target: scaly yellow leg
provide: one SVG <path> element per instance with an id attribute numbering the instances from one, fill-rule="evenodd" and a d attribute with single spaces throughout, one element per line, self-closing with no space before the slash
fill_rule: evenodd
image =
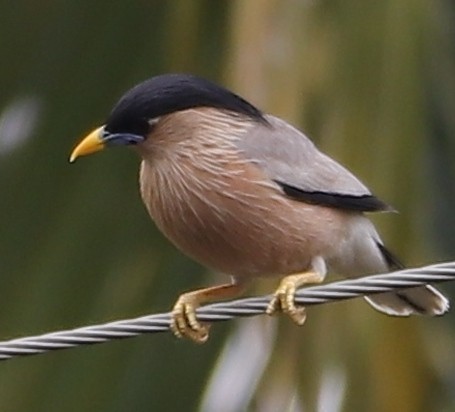
<path id="1" fill-rule="evenodd" d="M 306 312 L 304 307 L 296 307 L 294 299 L 296 290 L 301 286 L 305 284 L 316 283 L 320 283 L 324 280 L 324 275 L 316 272 L 310 271 L 297 274 L 289 275 L 283 278 L 274 294 L 274 295 L 267 308 L 266 313 L 269 315 L 274 315 L 281 311 L 289 316 L 296 324 L 301 325 L 305 322 L 306 316 Z"/>
<path id="2" fill-rule="evenodd" d="M 174 306 L 172 313 L 172 318 L 170 327 L 175 336 L 179 338 L 186 337 L 197 343 L 203 343 L 207 341 L 209 334 L 209 326 L 201 324 L 197 319 L 196 314 L 196 310 L 201 304 L 213 301 L 226 299 L 235 297 L 242 292 L 244 288 L 244 284 L 226 284 L 222 285 L 193 291 L 180 295 Z"/>

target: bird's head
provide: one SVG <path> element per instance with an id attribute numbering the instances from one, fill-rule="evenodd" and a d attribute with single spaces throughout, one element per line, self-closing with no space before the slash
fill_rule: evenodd
<path id="1" fill-rule="evenodd" d="M 104 125 L 95 129 L 80 142 L 73 151 L 70 157 L 71 162 L 75 161 L 78 157 L 90 154 L 112 146 L 139 145 L 153 135 L 154 127 L 160 117 L 191 108 L 209 107 L 241 114 L 254 121 L 265 121 L 263 114 L 255 107 L 240 97 L 230 91 L 202 78 L 186 74 L 166 74 L 154 77 L 139 84 L 128 91 L 116 104 Z"/>

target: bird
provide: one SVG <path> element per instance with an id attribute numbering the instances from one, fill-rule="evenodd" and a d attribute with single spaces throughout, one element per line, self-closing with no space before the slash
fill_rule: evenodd
<path id="1" fill-rule="evenodd" d="M 141 158 L 139 178 L 141 198 L 150 216 L 160 230 L 180 251 L 209 269 L 229 276 L 230 280 L 224 284 L 181 293 L 172 309 L 170 327 L 176 337 L 185 337 L 198 343 L 206 342 L 210 326 L 197 320 L 196 309 L 204 303 L 236 297 L 243 293 L 247 285 L 256 277 L 275 277 L 279 283 L 265 312 L 270 315 L 284 313 L 300 326 L 306 321 L 306 309 L 294 303 L 296 289 L 308 284 L 323 282 L 329 271 L 348 278 L 390 271 L 404 267 L 396 256 L 387 249 L 366 213 L 393 211 L 391 207 L 374 195 L 354 174 L 320 150 L 305 134 L 281 118 L 266 113 L 235 93 L 207 79 L 190 74 L 171 73 L 154 76 L 133 87 L 123 95 L 115 105 L 102 126 L 96 128 L 78 143 L 70 155 L 70 163 L 79 157 L 117 146 L 130 146 Z M 449 300 L 433 286 L 427 285 L 410 289 L 364 297 L 373 308 L 388 315 L 407 316 L 415 314 L 437 316 L 449 310 Z"/>

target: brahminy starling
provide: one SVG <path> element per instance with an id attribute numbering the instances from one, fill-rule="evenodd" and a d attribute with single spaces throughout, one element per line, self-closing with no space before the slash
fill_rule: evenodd
<path id="1" fill-rule="evenodd" d="M 203 78 L 185 74 L 165 74 L 147 80 L 131 89 L 119 100 L 103 125 L 92 132 L 74 149 L 70 160 L 113 146 L 130 145 L 142 159 L 140 170 L 140 190 L 144 204 L 155 224 L 178 249 L 206 267 L 230 276 L 231 281 L 226 284 L 183 293 L 173 307 L 171 328 L 176 336 L 185 336 L 197 342 L 204 342 L 208 337 L 208 327 L 198 321 L 195 310 L 203 303 L 238 296 L 249 281 L 257 277 L 277 277 L 280 282 L 267 309 L 269 315 L 282 311 L 300 326 L 306 319 L 305 309 L 293 303 L 296 289 L 306 284 L 322 282 L 329 270 L 348 277 L 386 272 L 403 266 L 385 246 L 365 212 L 379 212 L 392 210 L 388 205 L 374 196 L 366 186 L 349 171 L 317 148 L 304 134 L 282 119 L 263 112 L 236 94 Z M 440 315 L 448 311 L 449 301 L 431 285 L 375 295 L 365 298 L 374 308 L 389 315 L 406 316 L 414 314 Z"/>

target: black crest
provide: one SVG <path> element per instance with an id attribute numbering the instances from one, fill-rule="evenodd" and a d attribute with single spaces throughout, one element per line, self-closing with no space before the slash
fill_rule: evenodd
<path id="1" fill-rule="evenodd" d="M 265 121 L 262 112 L 242 98 L 226 89 L 205 79 L 196 76 L 185 74 L 166 74 L 154 77 L 139 84 L 128 91 L 119 101 L 112 111 L 106 123 L 106 130 L 111 133 L 130 133 L 145 135 L 149 129 L 149 120 L 160 116 L 187 109 L 198 107 L 213 107 L 245 115 L 256 121 Z"/>

